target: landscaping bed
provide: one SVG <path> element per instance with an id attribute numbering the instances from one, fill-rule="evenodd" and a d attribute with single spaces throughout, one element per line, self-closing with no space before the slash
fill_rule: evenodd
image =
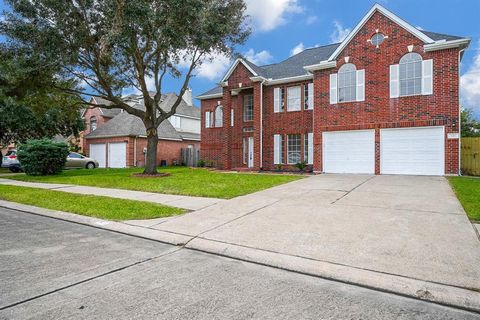
<path id="1" fill-rule="evenodd" d="M 301 179 L 300 175 L 257 174 L 239 173 L 224 173 L 212 170 L 198 168 L 178 167 L 164 167 L 159 169 L 159 173 L 166 173 L 170 175 L 155 179 L 150 179 L 135 177 L 134 174 L 143 172 L 141 168 L 116 169 L 100 169 L 88 170 L 84 169 L 74 170 L 66 170 L 59 174 L 50 176 L 32 176 L 20 175 L 8 177 L 10 179 L 33 182 L 69 184 L 121 189 L 170 194 L 209 197 L 228 199 L 262 190 L 285 183 Z"/>
<path id="2" fill-rule="evenodd" d="M 476 222 L 480 222 L 480 178 L 468 177 L 449 177 L 448 179 L 452 187 L 466 212 L 470 220 Z"/>
<path id="3" fill-rule="evenodd" d="M 139 201 L 119 199 L 107 197 L 75 194 L 35 188 L 4 185 L 0 185 L 0 200 L 10 201 L 49 209 L 62 211 L 109 220 L 121 221 L 122 220 L 134 220 L 160 218 L 181 214 L 187 211 L 186 210 L 153 203 Z"/>

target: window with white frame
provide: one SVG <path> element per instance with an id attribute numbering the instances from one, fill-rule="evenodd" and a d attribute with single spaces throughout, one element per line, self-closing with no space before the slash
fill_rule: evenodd
<path id="1" fill-rule="evenodd" d="M 253 121 L 253 94 L 243 95 L 243 120 L 246 121 Z"/>
<path id="2" fill-rule="evenodd" d="M 248 154 L 248 138 L 246 137 L 244 138 L 243 139 L 243 145 L 242 160 L 243 164 L 247 164 Z"/>
<path id="3" fill-rule="evenodd" d="M 400 59 L 399 68 L 400 96 L 422 95 L 422 58 L 419 53 L 410 52 L 405 55 Z"/>
<path id="4" fill-rule="evenodd" d="M 223 125 L 223 107 L 221 106 L 217 106 L 215 110 L 215 127 L 222 127 Z"/>
<path id="5" fill-rule="evenodd" d="M 292 87 L 288 87 L 287 90 L 287 111 L 297 111 L 301 110 L 301 87 L 299 86 L 296 86 Z"/>
<path id="6" fill-rule="evenodd" d="M 308 144 L 309 142 L 308 138 L 308 134 L 304 134 L 304 156 L 303 161 L 308 162 L 308 158 L 309 148 Z"/>
<path id="7" fill-rule="evenodd" d="M 91 131 L 93 131 L 97 129 L 97 121 L 95 116 L 92 116 L 90 119 L 90 125 Z"/>
<path id="8" fill-rule="evenodd" d="M 313 83 L 309 83 L 304 85 L 304 109 L 307 110 L 312 110 L 314 101 L 313 100 L 314 97 L 313 92 Z"/>
<path id="9" fill-rule="evenodd" d="M 283 142 L 283 136 L 280 134 L 275 134 L 274 137 L 274 164 L 282 164 L 284 163 Z"/>
<path id="10" fill-rule="evenodd" d="M 356 81 L 357 73 L 355 65 L 350 63 L 346 63 L 339 69 L 338 76 L 338 102 L 345 102 L 356 101 L 356 89 L 357 85 Z"/>
<path id="11" fill-rule="evenodd" d="M 210 122 L 209 127 L 212 128 L 214 127 L 214 113 L 212 110 L 210 113 Z"/>
<path id="12" fill-rule="evenodd" d="M 274 111 L 275 113 L 282 112 L 284 111 L 285 101 L 285 88 L 283 87 L 277 87 L 279 88 L 274 88 Z"/>
<path id="13" fill-rule="evenodd" d="M 299 134 L 291 134 L 287 135 L 287 164 L 296 164 L 300 162 L 301 162 L 301 135 Z"/>

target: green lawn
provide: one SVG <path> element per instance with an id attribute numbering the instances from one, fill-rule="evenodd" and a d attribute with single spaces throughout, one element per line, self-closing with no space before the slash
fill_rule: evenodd
<path id="1" fill-rule="evenodd" d="M 467 213 L 467 214 L 471 221 L 480 222 L 480 178 L 464 177 L 448 177 L 449 181 L 462 205 Z"/>
<path id="2" fill-rule="evenodd" d="M 7 177 L 16 180 L 38 182 L 71 184 L 152 192 L 183 195 L 223 198 L 227 199 L 265 189 L 302 178 L 298 175 L 290 175 L 235 173 L 223 173 L 200 168 L 174 167 L 160 168 L 160 172 L 169 172 L 171 176 L 159 178 L 146 178 L 132 177 L 133 173 L 142 172 L 142 168 L 118 169 L 99 169 L 89 170 L 83 169 L 63 171 L 61 174 L 53 176 L 38 176 L 38 177 L 22 175 Z"/>
<path id="3" fill-rule="evenodd" d="M 41 207 L 49 209 L 63 211 L 110 220 L 114 220 L 118 221 L 123 220 L 149 219 L 172 216 L 184 213 L 185 210 L 178 208 L 170 207 L 153 203 L 138 201 L 111 198 L 107 197 L 73 194 L 57 191 L 26 187 L 0 185 L 0 199 L 10 201 Z"/>
<path id="4" fill-rule="evenodd" d="M 0 174 L 7 173 L 13 173 L 7 168 L 0 168 Z"/>

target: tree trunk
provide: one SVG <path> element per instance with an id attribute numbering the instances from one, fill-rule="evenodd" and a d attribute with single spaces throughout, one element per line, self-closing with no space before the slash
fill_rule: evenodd
<path id="1" fill-rule="evenodd" d="M 150 128 L 148 129 L 147 130 L 147 150 L 145 168 L 143 173 L 146 174 L 157 174 L 157 156 L 158 136 L 157 129 L 155 128 Z"/>

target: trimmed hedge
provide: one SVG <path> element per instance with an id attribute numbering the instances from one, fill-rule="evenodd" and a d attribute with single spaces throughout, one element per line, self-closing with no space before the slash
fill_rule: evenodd
<path id="1" fill-rule="evenodd" d="M 18 149 L 17 155 L 22 167 L 22 168 L 27 175 L 53 175 L 61 172 L 65 165 L 67 157 L 69 153 L 69 147 L 65 142 L 58 143 L 48 139 L 41 139 L 39 140 L 31 140 L 21 145 Z"/>

